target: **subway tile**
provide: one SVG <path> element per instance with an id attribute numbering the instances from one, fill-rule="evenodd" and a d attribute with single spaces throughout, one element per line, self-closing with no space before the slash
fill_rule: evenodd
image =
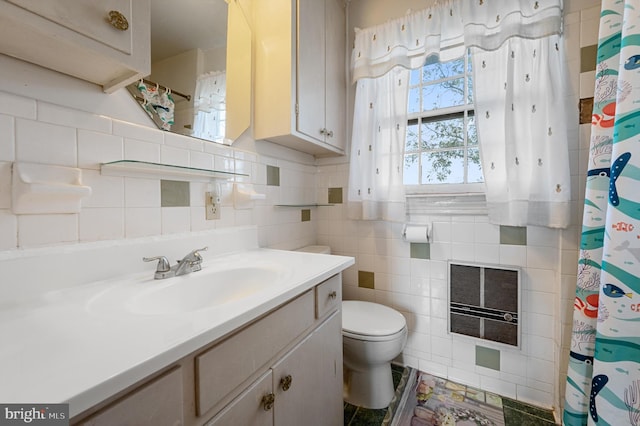
<path id="1" fill-rule="evenodd" d="M 123 239 L 125 234 L 124 227 L 124 208 L 83 208 L 79 215 L 79 240 L 84 242 L 106 240 L 114 240 Z"/>
<path id="2" fill-rule="evenodd" d="M 0 209 L 0 250 L 9 250 L 16 249 L 18 245 L 17 236 L 18 238 L 17 216 L 12 214 L 11 210 L 5 209 Z"/>
<path id="3" fill-rule="evenodd" d="M 160 146 L 160 159 L 162 163 L 176 165 L 186 167 L 190 167 L 190 158 L 188 150 L 165 145 Z"/>
<path id="4" fill-rule="evenodd" d="M 473 230 L 475 243 L 488 244 L 498 244 L 500 241 L 500 229 L 499 225 L 488 223 L 477 223 Z"/>
<path id="5" fill-rule="evenodd" d="M 535 246 L 529 245 L 526 251 L 527 260 L 526 262 L 526 266 L 531 268 L 548 269 L 557 270 L 559 263 L 559 256 L 560 250 L 557 248 Z"/>
<path id="6" fill-rule="evenodd" d="M 165 145 L 177 148 L 189 150 L 193 152 L 201 152 L 205 149 L 203 146 L 205 142 L 202 140 L 187 136 L 174 133 L 164 132 L 164 141 Z"/>
<path id="7" fill-rule="evenodd" d="M 128 160 L 145 161 L 159 163 L 160 161 L 160 145 L 133 139 L 124 139 L 124 158 Z"/>
<path id="8" fill-rule="evenodd" d="M 535 291 L 522 291 L 522 307 L 524 311 L 553 316 L 554 312 L 555 295 L 551 293 L 547 293 Z"/>
<path id="9" fill-rule="evenodd" d="M 51 215 L 18 215 L 18 246 L 21 248 L 26 248 L 55 245 L 66 243 L 78 242 L 78 214 L 53 214 Z"/>
<path id="10" fill-rule="evenodd" d="M 82 176 L 83 184 L 91 187 L 92 191 L 90 196 L 82 200 L 82 207 L 96 208 L 99 207 L 107 208 L 124 207 L 124 178 L 113 176 L 105 176 L 94 170 L 84 170 Z"/>
<path id="11" fill-rule="evenodd" d="M 164 132 L 160 130 L 118 120 L 113 120 L 113 124 L 112 133 L 117 136 L 121 136 L 127 139 L 131 139 L 149 142 L 157 144 L 162 144 L 164 141 Z"/>
<path id="12" fill-rule="evenodd" d="M 15 157 L 15 139 L 14 118 L 8 115 L 0 114 L 0 161 L 14 161 Z"/>
<path id="13" fill-rule="evenodd" d="M 190 166 L 195 168 L 208 169 L 208 170 L 213 169 L 214 161 L 214 156 L 211 154 L 203 152 L 190 151 Z"/>
<path id="14" fill-rule="evenodd" d="M 452 358 L 452 341 L 450 337 L 445 338 L 436 336 L 431 336 L 431 344 L 432 342 L 431 351 L 432 355 L 450 359 Z"/>
<path id="15" fill-rule="evenodd" d="M 543 360 L 553 362 L 554 358 L 555 350 L 554 344 L 552 339 L 545 337 L 533 335 L 526 335 L 526 339 L 528 343 L 528 353 L 529 357 L 537 358 Z"/>
<path id="16" fill-rule="evenodd" d="M 500 261 L 500 244 L 474 244 L 474 250 L 475 254 L 474 257 L 474 261 L 479 263 L 498 264 Z"/>
<path id="17" fill-rule="evenodd" d="M 161 206 L 160 181 L 156 179 L 130 178 L 124 178 L 124 203 L 127 208 L 144 207 L 150 207 L 157 208 Z"/>
<path id="18" fill-rule="evenodd" d="M 90 113 L 40 101 L 38 101 L 37 107 L 38 121 L 70 127 L 95 131 L 105 133 L 111 133 L 112 127 L 112 122 L 110 118 Z"/>
<path id="19" fill-rule="evenodd" d="M 594 97 L 595 87 L 595 71 L 590 71 L 588 72 L 584 72 L 580 73 L 579 82 L 580 80 L 580 88 L 579 95 L 580 99 Z"/>
<path id="20" fill-rule="evenodd" d="M 554 404 L 553 397 L 552 393 L 547 392 L 538 390 L 533 388 L 518 384 L 517 387 L 517 399 L 524 402 L 540 406 L 548 407 L 552 407 Z M 542 422 L 539 424 L 543 424 Z"/>
<path id="21" fill-rule="evenodd" d="M 166 207 L 161 209 L 161 226 L 163 235 L 190 231 L 191 216 L 190 215 L 190 207 Z"/>
<path id="22" fill-rule="evenodd" d="M 528 267 L 522 271 L 522 289 L 529 291 L 535 291 L 551 293 L 555 292 L 557 288 L 555 268 L 551 269 L 543 269 Z"/>
<path id="23" fill-rule="evenodd" d="M 504 265 L 522 266 L 526 266 L 527 256 L 527 250 L 525 246 L 500 245 L 500 263 Z"/>
<path id="24" fill-rule="evenodd" d="M 470 261 L 468 262 L 474 261 L 475 255 L 475 249 L 473 244 L 459 243 L 451 243 L 451 258 L 460 261 Z"/>
<path id="25" fill-rule="evenodd" d="M 461 223 L 453 223 L 451 226 L 451 243 L 473 243 L 474 241 L 476 223 L 469 223 L 463 222 Z"/>
<path id="26" fill-rule="evenodd" d="M 0 209 L 7 209 L 11 208 L 12 204 L 12 162 L 4 162 L 0 161 Z"/>
<path id="27" fill-rule="evenodd" d="M 76 130 L 72 128 L 22 119 L 16 119 L 16 128 L 15 132 L 16 142 L 16 161 L 22 161 L 76 167 L 77 163 L 77 153 Z"/>
<path id="28" fill-rule="evenodd" d="M 125 210 L 125 234 L 126 238 L 134 238 L 146 236 L 160 235 L 162 230 L 161 222 L 161 209 L 158 207 L 127 207 Z"/>
<path id="29" fill-rule="evenodd" d="M 204 205 L 199 206 L 191 206 L 190 209 L 191 231 L 193 232 L 214 229 L 216 227 L 218 220 L 206 220 L 206 214 Z"/>
<path id="30" fill-rule="evenodd" d="M 35 100 L 12 94 L 0 91 L 0 113 L 27 119 L 35 120 L 37 116 L 37 104 Z"/>
<path id="31" fill-rule="evenodd" d="M 79 129 L 77 134 L 78 140 L 78 167 L 85 169 L 92 169 L 99 170 L 101 163 L 116 161 L 124 159 L 124 141 L 122 137 L 104 133 L 95 132 L 87 130 Z"/>

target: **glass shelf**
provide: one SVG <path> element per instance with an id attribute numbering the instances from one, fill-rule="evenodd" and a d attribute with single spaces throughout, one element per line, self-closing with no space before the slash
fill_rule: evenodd
<path id="1" fill-rule="evenodd" d="M 334 204 L 320 204 L 314 203 L 312 204 L 277 204 L 273 206 L 278 207 L 291 207 L 295 208 L 310 207 L 332 206 L 336 205 Z"/>
<path id="2" fill-rule="evenodd" d="M 133 160 L 120 160 L 101 164 L 101 174 L 113 176 L 136 177 L 144 177 L 169 178 L 174 180 L 193 181 L 228 180 L 236 176 L 249 176 L 246 174 L 229 172 L 158 163 Z"/>

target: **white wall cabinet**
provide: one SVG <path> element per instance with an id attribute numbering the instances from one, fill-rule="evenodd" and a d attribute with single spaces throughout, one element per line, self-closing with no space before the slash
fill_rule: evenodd
<path id="1" fill-rule="evenodd" d="M 0 0 L 0 52 L 50 69 L 101 85 L 104 91 L 110 93 L 150 73 L 150 0 L 46 0 Z"/>
<path id="2" fill-rule="evenodd" d="M 256 55 L 254 129 L 254 137 L 271 141 L 318 156 L 345 155 L 346 139 L 346 126 L 345 13 L 344 2 L 340 0 L 275 0 L 256 3 L 256 16 L 261 17 L 255 21 Z"/>
<path id="3" fill-rule="evenodd" d="M 277 426 L 298 425 L 302 419 L 312 419 L 313 424 L 331 426 L 342 423 L 343 415 L 342 388 L 341 275 L 337 274 L 250 324 L 167 367 L 151 378 L 71 420 L 72 425 L 130 424 L 234 426 L 239 425 Z"/>

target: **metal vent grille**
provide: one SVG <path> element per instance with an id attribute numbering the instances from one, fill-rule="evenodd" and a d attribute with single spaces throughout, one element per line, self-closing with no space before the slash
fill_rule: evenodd
<path id="1" fill-rule="evenodd" d="M 449 286 L 449 332 L 519 347 L 520 337 L 520 268 L 510 267 L 449 262 L 448 282 Z"/>

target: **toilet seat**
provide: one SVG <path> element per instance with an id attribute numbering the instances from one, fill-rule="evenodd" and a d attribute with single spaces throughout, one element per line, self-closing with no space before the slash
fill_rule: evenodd
<path id="1" fill-rule="evenodd" d="M 406 326 L 406 321 L 403 315 L 393 309 L 383 305 L 375 303 L 362 301 L 342 301 L 342 333 L 344 337 L 361 340 L 370 341 L 385 341 L 392 340 L 400 336 L 404 333 Z"/>

